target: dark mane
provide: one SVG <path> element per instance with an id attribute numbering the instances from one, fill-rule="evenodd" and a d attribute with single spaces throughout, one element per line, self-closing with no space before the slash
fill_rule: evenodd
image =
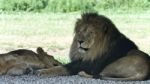
<path id="1" fill-rule="evenodd" d="M 82 16 L 82 20 L 84 21 L 88 21 L 94 18 L 98 18 L 99 17 L 98 13 L 84 13 L 80 16 Z"/>
<path id="2" fill-rule="evenodd" d="M 103 15 L 99 15 L 98 13 L 84 13 L 80 16 L 82 16 L 82 21 L 84 22 L 88 22 L 88 23 L 92 22 L 96 22 L 101 23 L 99 22 L 108 23 L 114 23 L 112 21 Z"/>
<path id="3" fill-rule="evenodd" d="M 81 15 L 81 19 L 78 20 L 77 23 L 78 24 L 82 22 L 84 24 L 88 24 L 92 25 L 96 27 L 98 27 L 98 28 L 101 32 L 102 28 L 105 32 L 106 29 L 106 33 L 108 31 L 110 31 L 111 34 L 112 31 L 115 32 L 116 36 L 118 34 L 120 34 L 119 30 L 117 29 L 115 25 L 110 19 L 103 15 L 99 15 L 98 13 L 85 13 Z"/>

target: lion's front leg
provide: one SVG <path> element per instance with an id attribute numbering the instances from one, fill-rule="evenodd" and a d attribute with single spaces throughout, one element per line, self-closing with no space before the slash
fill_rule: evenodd
<path id="1" fill-rule="evenodd" d="M 60 76 L 69 75 L 69 73 L 67 69 L 63 66 L 57 66 L 55 67 L 54 67 L 46 69 L 41 69 L 36 72 L 36 75 L 44 77 L 56 76 Z"/>

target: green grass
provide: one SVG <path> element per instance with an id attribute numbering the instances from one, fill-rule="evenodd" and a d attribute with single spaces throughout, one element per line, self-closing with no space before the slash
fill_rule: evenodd
<path id="1" fill-rule="evenodd" d="M 0 14 L 0 44 L 1 48 L 0 53 L 20 48 L 23 48 L 35 50 L 35 48 L 39 46 L 43 47 L 46 51 L 52 55 L 54 55 L 56 59 L 60 60 L 63 63 L 67 63 L 69 60 L 68 56 L 69 50 L 72 40 L 74 34 L 73 33 L 74 24 L 76 20 L 76 19 L 80 17 L 80 12 L 75 12 L 77 13 L 4 13 Z M 101 14 L 103 14 L 110 18 L 116 25 L 122 33 L 123 33 L 136 43 L 139 47 L 142 50 L 150 54 L 150 28 L 149 30 L 150 24 L 150 17 L 149 12 L 137 13 L 128 13 L 122 14 L 105 12 L 101 12 Z"/>

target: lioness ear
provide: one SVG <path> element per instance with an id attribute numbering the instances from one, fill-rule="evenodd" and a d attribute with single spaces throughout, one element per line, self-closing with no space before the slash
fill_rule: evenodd
<path id="1" fill-rule="evenodd" d="M 38 54 L 43 53 L 44 53 L 44 50 L 40 47 L 38 47 L 36 51 L 37 51 Z"/>

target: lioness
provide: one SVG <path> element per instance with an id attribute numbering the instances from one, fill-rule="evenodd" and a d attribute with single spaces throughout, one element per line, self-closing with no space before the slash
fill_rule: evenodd
<path id="1" fill-rule="evenodd" d="M 98 78 L 106 80 L 120 80 L 129 81 L 142 80 L 146 80 L 150 74 L 150 59 L 149 55 L 139 50 L 135 43 L 129 39 L 118 30 L 111 20 L 106 17 L 102 15 L 98 15 L 97 13 L 86 13 L 82 15 L 82 18 L 77 20 L 74 30 L 75 34 L 70 50 L 70 56 L 71 62 L 62 66 L 57 66 L 52 68 L 40 70 L 37 73 L 37 75 L 42 76 L 48 76 L 69 75 L 74 75 L 78 74 L 81 76 L 87 77 Z"/>
<path id="2" fill-rule="evenodd" d="M 47 53 L 43 51 L 43 49 L 39 47 L 38 49 L 37 47 L 37 53 L 34 52 L 30 50 L 22 49 L 17 50 L 9 52 L 4 54 L 0 54 L 0 75 L 5 75 L 3 74 L 12 75 L 17 75 L 26 74 L 33 73 L 34 68 L 35 69 L 48 68 L 55 66 L 60 65 L 62 64 L 56 60 L 51 56 L 47 54 Z"/>

